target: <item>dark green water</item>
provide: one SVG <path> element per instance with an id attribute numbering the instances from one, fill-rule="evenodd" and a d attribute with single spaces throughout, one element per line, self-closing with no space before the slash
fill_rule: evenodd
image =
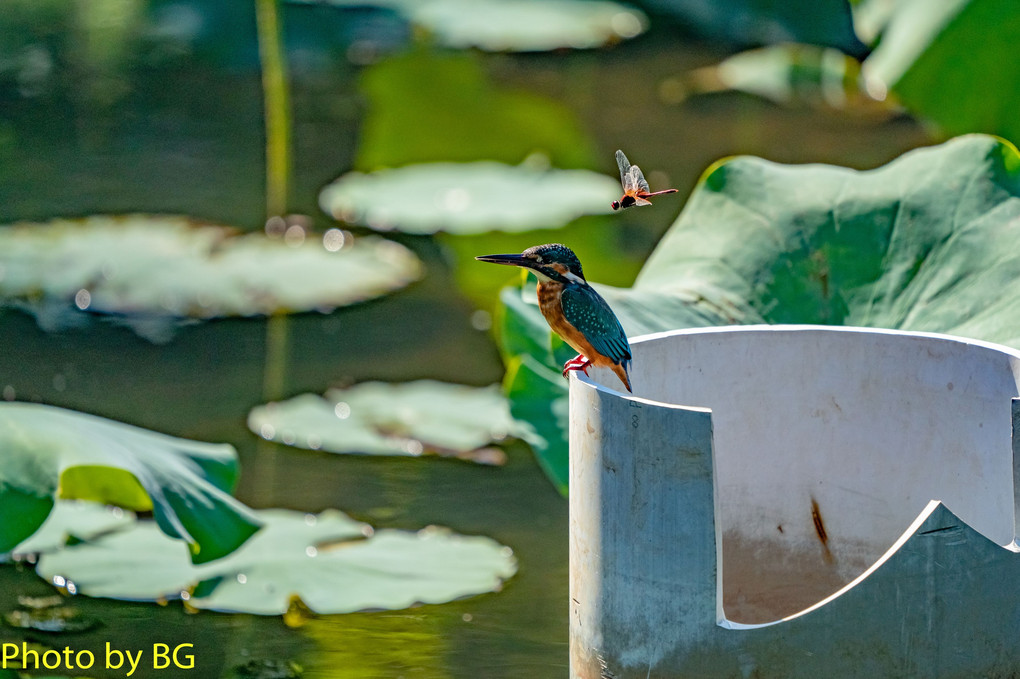
<path id="1" fill-rule="evenodd" d="M 0 641 L 36 640 L 53 647 L 134 649 L 193 642 L 194 669 L 158 671 L 144 664 L 133 676 L 221 677 L 249 659 L 293 660 L 311 677 L 364 678 L 565 677 L 567 670 L 567 505 L 541 474 L 525 444 L 510 444 L 505 468 L 490 468 L 443 460 L 355 458 L 261 445 L 243 424 L 250 408 L 262 402 L 267 326 L 263 320 L 222 320 L 183 329 L 173 342 L 158 347 L 108 323 L 49 335 L 21 312 L 0 310 L 0 387 L 11 386 L 18 398 L 65 406 L 185 437 L 233 443 L 241 457 L 240 499 L 253 507 L 284 507 L 315 512 L 334 506 L 377 526 L 415 529 L 435 522 L 465 534 L 486 534 L 514 548 L 521 568 L 502 593 L 405 611 L 316 618 L 295 629 L 276 618 L 184 612 L 177 603 L 162 607 L 76 598 L 83 612 L 102 621 L 101 629 L 78 635 L 49 636 L 2 629 Z M 118 212 L 176 213 L 258 230 L 265 219 L 264 129 L 253 10 L 244 3 L 110 2 L 110 9 L 151 15 L 181 6 L 203 17 L 205 32 L 184 55 L 129 29 L 106 39 L 120 46 L 119 56 L 106 56 L 58 3 L 48 2 L 0 18 L 0 50 L 22 56 L 27 45 L 43 45 L 55 56 L 49 76 L 30 87 L 10 68 L 0 71 L 0 223 Z M 729 154 L 750 153 L 785 162 L 827 162 L 859 167 L 876 166 L 928 140 L 914 121 L 780 108 L 739 94 L 713 95 L 676 105 L 664 103 L 658 92 L 664 80 L 716 59 L 722 51 L 689 42 L 664 26 L 637 40 L 607 50 L 536 55 L 474 55 L 495 87 L 531 92 L 562 103 L 576 116 L 603 161 L 599 170 L 614 173 L 612 153 L 618 146 L 686 196 L 708 164 Z M 503 371 L 495 343 L 470 323 L 480 296 L 459 286 L 477 276 L 451 238 L 401 238 L 428 266 L 425 280 L 390 297 L 325 315 L 309 314 L 290 318 L 284 392 L 288 395 L 369 379 L 396 381 L 429 378 L 480 385 L 500 381 Z M 292 72 L 294 181 L 289 205 L 325 229 L 333 224 L 316 207 L 319 188 L 353 166 L 367 103 L 358 86 L 359 70 L 328 42 L 336 31 L 289 9 Z M 591 227 L 477 239 L 478 248 L 493 252 L 560 238 L 602 254 L 598 268 L 585 268 L 591 279 L 625 285 L 683 204 L 680 199 Z M 0 571 L 0 609 L 9 609 L 19 594 L 44 594 L 48 588 L 29 571 L 4 566 Z M 124 676 L 124 671 L 92 672 L 89 676 Z"/>

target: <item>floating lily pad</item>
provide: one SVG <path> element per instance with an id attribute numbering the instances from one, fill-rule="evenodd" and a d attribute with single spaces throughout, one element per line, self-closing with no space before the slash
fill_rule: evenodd
<path id="1" fill-rule="evenodd" d="M 678 219 L 649 258 L 631 289 L 599 287 L 630 336 L 679 328 L 748 323 L 839 324 L 949 333 L 1020 347 L 1020 206 L 1020 153 L 1008 141 L 974 134 L 934 147 L 915 150 L 879 169 L 861 172 L 827 165 L 787 166 L 743 156 L 718 163 L 705 174 Z M 535 432 L 529 439 L 554 482 L 560 487 L 567 458 L 566 413 L 560 405 L 567 392 L 567 380 L 554 378 L 563 363 L 541 337 L 550 333 L 527 291 L 511 289 L 504 293 L 503 343 L 506 364 L 522 366 L 507 378 L 513 413 L 531 424 Z M 640 380 L 634 380 L 635 394 L 641 395 Z"/>
<path id="2" fill-rule="evenodd" d="M 9 552 L 38 530 L 50 514 L 56 498 L 88 500 L 139 511 L 152 511 L 163 532 L 188 543 L 180 548 L 198 564 L 230 553 L 257 531 L 260 523 L 254 513 L 229 495 L 238 474 L 237 456 L 232 446 L 184 440 L 78 412 L 37 404 L 0 402 L 0 517 L 0 552 Z M 52 544 L 54 538 L 41 535 L 39 544 Z"/>
<path id="3" fill-rule="evenodd" d="M 502 582 L 516 573 L 516 563 L 511 550 L 488 538 L 459 536 L 446 529 L 433 527 L 414 532 L 385 529 L 377 531 L 332 509 L 317 516 L 284 510 L 265 510 L 257 513 L 266 527 L 236 552 L 214 563 L 193 565 L 181 543 L 166 538 L 151 522 L 138 522 L 133 528 L 42 556 L 36 571 L 45 579 L 63 578 L 74 583 L 79 593 L 96 597 L 156 601 L 186 596 L 189 605 L 201 609 L 271 615 L 283 614 L 298 604 L 316 613 L 332 614 L 366 610 L 405 608 L 420 603 L 438 603 L 500 589 Z"/>
<path id="4" fill-rule="evenodd" d="M 471 234 L 496 230 L 517 231 L 560 227 L 582 215 L 610 213 L 610 203 L 620 192 L 618 182 L 604 175 L 584 170 L 559 170 L 534 168 L 527 165 L 511 166 L 493 162 L 483 161 L 463 164 L 445 163 L 423 164 L 365 174 L 352 172 L 326 187 L 320 195 L 320 206 L 335 218 L 380 230 L 396 229 L 404 232 L 420 234 L 442 231 L 459 234 Z M 380 196 L 400 196 L 395 200 L 380 200 Z"/>
<path id="5" fill-rule="evenodd" d="M 264 438 L 304 448 L 343 453 L 416 456 L 426 454 L 456 457 L 486 464 L 502 464 L 506 457 L 500 450 L 485 447 L 520 432 L 520 426 L 511 416 L 507 399 L 496 387 L 480 388 L 424 380 L 403 384 L 368 382 L 344 390 L 331 390 L 323 397 L 312 394 L 304 394 L 285 401 L 253 408 L 248 419 L 249 428 Z"/>
<path id="6" fill-rule="evenodd" d="M 578 49 L 593 48 L 635 37 L 647 29 L 648 21 L 643 13 L 631 7 L 606 0 L 325 0 L 337 6 L 360 6 L 374 5 L 394 10 L 425 30 L 444 46 L 455 48 L 477 48 L 489 51 L 510 51 L 529 52 L 573 48 Z M 318 3 L 323 0 L 301 0 Z"/>
<path id="7" fill-rule="evenodd" d="M 353 239 L 337 230 L 322 236 L 293 232 L 286 238 L 272 239 L 261 233 L 237 235 L 227 227 L 197 224 L 182 217 L 133 215 L 120 217 L 96 216 L 76 221 L 65 220 L 0 227 L 0 304 L 17 305 L 35 312 L 42 322 L 57 327 L 73 324 L 83 311 L 114 316 L 150 337 L 161 338 L 181 320 L 325 310 L 366 300 L 403 287 L 420 276 L 422 267 L 416 257 L 401 245 L 375 238 Z"/>

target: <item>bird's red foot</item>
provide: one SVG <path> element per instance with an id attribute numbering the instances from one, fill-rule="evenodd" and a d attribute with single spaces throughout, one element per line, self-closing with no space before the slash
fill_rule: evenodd
<path id="1" fill-rule="evenodd" d="M 563 369 L 563 376 L 566 377 L 568 372 L 574 370 L 581 370 L 586 375 L 588 375 L 587 368 L 591 365 L 591 361 L 584 356 L 579 354 L 578 356 L 566 362 Z"/>

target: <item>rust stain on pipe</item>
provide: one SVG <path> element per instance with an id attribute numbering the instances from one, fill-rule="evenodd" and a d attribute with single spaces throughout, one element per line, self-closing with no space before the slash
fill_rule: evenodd
<path id="1" fill-rule="evenodd" d="M 816 533 L 819 539 L 823 549 L 823 557 L 826 563 L 830 564 L 834 562 L 834 558 L 828 545 L 828 536 L 817 500 L 811 495 L 811 514 Z"/>

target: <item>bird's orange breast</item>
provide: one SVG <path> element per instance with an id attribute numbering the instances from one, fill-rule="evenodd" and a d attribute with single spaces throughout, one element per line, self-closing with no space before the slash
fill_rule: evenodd
<path id="1" fill-rule="evenodd" d="M 545 281 L 538 284 L 537 293 L 540 310 L 552 329 L 570 346 L 590 360 L 595 362 L 600 356 L 584 336 L 571 324 L 567 321 L 562 310 L 561 299 L 563 284 L 555 281 Z"/>

